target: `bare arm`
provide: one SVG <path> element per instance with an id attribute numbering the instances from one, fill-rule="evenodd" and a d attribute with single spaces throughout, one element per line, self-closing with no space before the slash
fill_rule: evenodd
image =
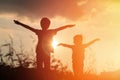
<path id="1" fill-rule="evenodd" d="M 21 26 L 34 32 L 36 32 L 36 29 L 33 28 L 27 25 L 20 22 L 16 20 L 14 20 L 14 23 L 18 25 L 22 25 Z"/>
<path id="2" fill-rule="evenodd" d="M 73 45 L 63 44 L 65 43 L 61 43 L 57 45 L 60 46 L 71 48 L 72 46 Z"/>
<path id="3" fill-rule="evenodd" d="M 72 25 L 68 25 L 60 27 L 54 30 L 58 31 L 68 28 L 74 27 L 76 25 L 74 24 Z"/>
<path id="4" fill-rule="evenodd" d="M 97 41 L 101 40 L 98 38 L 96 39 L 95 39 L 86 44 L 84 44 L 84 47 L 88 47 L 89 46 Z"/>

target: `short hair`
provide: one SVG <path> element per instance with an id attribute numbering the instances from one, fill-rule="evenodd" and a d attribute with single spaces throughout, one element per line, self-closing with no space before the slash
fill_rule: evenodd
<path id="1" fill-rule="evenodd" d="M 82 35 L 78 34 L 79 35 L 76 35 L 73 37 L 75 45 L 76 44 L 81 44 L 82 40 L 83 40 Z"/>
<path id="2" fill-rule="evenodd" d="M 82 39 L 82 35 L 80 34 L 74 36 L 74 40 L 79 40 L 77 39 L 81 40 Z"/>
<path id="3" fill-rule="evenodd" d="M 40 22 L 40 24 L 43 30 L 44 29 L 48 29 L 50 24 L 50 20 L 46 17 L 43 17 Z"/>

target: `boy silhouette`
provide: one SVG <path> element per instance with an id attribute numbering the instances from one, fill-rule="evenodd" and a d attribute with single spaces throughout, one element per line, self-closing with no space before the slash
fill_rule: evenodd
<path id="1" fill-rule="evenodd" d="M 82 35 L 75 35 L 73 39 L 74 41 L 74 45 L 72 45 L 61 43 L 57 45 L 67 47 L 72 49 L 72 63 L 73 71 L 75 78 L 75 80 L 82 80 L 83 78 L 83 70 L 84 62 L 83 64 L 84 60 L 84 56 L 85 48 L 86 48 L 95 42 L 99 40 L 100 39 L 95 39 L 85 44 L 81 43 L 83 42 L 83 38 Z"/>
<path id="2" fill-rule="evenodd" d="M 40 69 L 50 70 L 50 53 L 52 52 L 53 54 L 54 51 L 52 45 L 51 45 L 53 40 L 54 34 L 55 36 L 57 32 L 64 29 L 69 28 L 75 26 L 73 25 L 68 25 L 64 26 L 54 29 L 48 29 L 50 25 L 50 20 L 46 17 L 45 17 L 41 19 L 40 24 L 42 29 L 41 30 L 39 29 L 35 29 L 31 27 L 16 20 L 14 20 L 15 24 L 21 25 L 23 27 L 30 30 L 35 33 L 38 37 L 38 41 L 36 49 L 37 56 L 36 54 L 37 58 L 37 68 Z"/>

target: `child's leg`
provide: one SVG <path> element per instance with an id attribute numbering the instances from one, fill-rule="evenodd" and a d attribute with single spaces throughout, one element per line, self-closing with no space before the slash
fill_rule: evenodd
<path id="1" fill-rule="evenodd" d="M 37 63 L 37 69 L 43 70 L 44 55 L 42 54 L 44 54 L 43 50 L 39 47 L 40 48 L 37 47 L 36 51 Z"/>
<path id="2" fill-rule="evenodd" d="M 37 69 L 38 69 L 42 70 L 43 68 L 43 63 L 44 59 L 42 58 L 45 58 L 41 55 L 37 55 Z"/>
<path id="3" fill-rule="evenodd" d="M 50 69 L 50 52 L 49 55 L 46 55 L 45 53 L 44 64 L 44 69 L 49 71 Z"/>

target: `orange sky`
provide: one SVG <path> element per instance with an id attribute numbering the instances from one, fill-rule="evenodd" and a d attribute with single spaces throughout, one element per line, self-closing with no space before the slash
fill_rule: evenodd
<path id="1" fill-rule="evenodd" d="M 56 15 L 56 16 L 51 18 L 51 28 L 54 28 L 68 24 L 76 23 L 76 27 L 59 32 L 58 33 L 55 37 L 55 38 L 58 42 L 62 42 L 70 44 L 73 44 L 72 39 L 74 35 L 78 34 L 82 34 L 84 38 L 84 43 L 89 41 L 95 38 L 100 38 L 101 40 L 92 45 L 88 48 L 86 48 L 85 59 L 85 70 L 86 72 L 92 70 L 92 72 L 97 73 L 99 73 L 103 71 L 108 71 L 120 69 L 120 45 L 120 35 L 119 37 L 120 31 L 120 22 L 119 24 L 120 18 L 120 2 L 116 1 L 117 2 L 113 1 L 114 2 L 108 2 L 103 10 L 94 8 L 91 9 L 90 14 L 87 14 L 81 17 L 74 21 L 73 22 L 72 16 L 70 19 L 63 16 Z M 10 41 L 9 38 L 8 33 L 10 36 L 11 34 L 13 38 L 15 43 L 17 43 L 17 45 L 14 45 L 17 51 L 19 52 L 19 46 L 20 44 L 19 39 L 21 39 L 23 43 L 24 49 L 25 47 L 25 52 L 30 53 L 30 54 L 34 53 L 35 55 L 35 51 L 34 51 L 31 53 L 30 52 L 30 50 L 35 48 L 36 42 L 37 41 L 36 38 L 35 34 L 30 32 L 30 31 L 13 24 L 13 19 L 17 19 L 34 27 L 35 28 L 39 28 L 39 20 L 37 19 L 32 21 L 25 17 L 21 17 L 14 13 L 15 14 L 9 14 L 5 13 L 7 14 L 0 14 L 0 41 L 1 39 L 0 45 Z M 57 47 L 55 50 L 54 56 L 58 59 L 60 59 L 64 64 L 69 66 L 70 70 L 71 68 L 71 50 L 67 48 L 61 47 Z M 78 3 L 78 5 L 81 5 L 83 3 Z M 83 4 L 85 3 L 84 1 Z M 28 44 L 29 42 L 29 46 Z M 94 65 L 93 63 L 94 61 Z"/>

